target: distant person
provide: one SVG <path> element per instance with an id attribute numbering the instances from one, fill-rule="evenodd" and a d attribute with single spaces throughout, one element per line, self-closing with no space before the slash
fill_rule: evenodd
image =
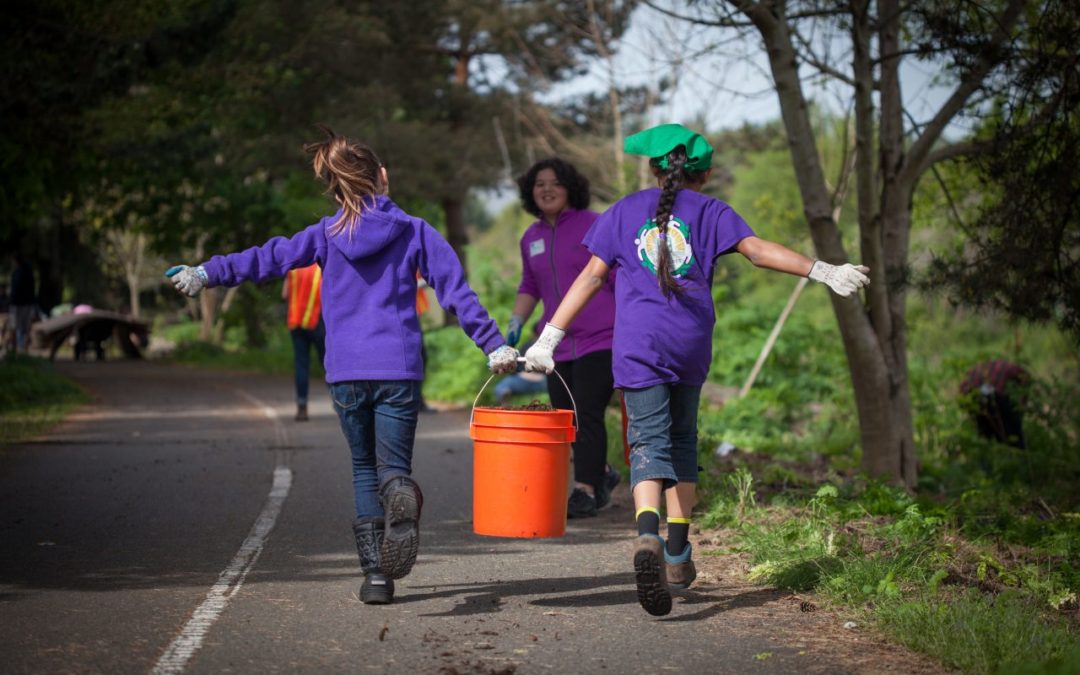
<path id="1" fill-rule="evenodd" d="M 444 238 L 429 223 L 405 212 L 388 198 L 388 172 L 370 147 L 325 129 L 327 139 L 304 147 L 313 157 L 313 168 L 341 208 L 290 237 L 275 237 L 262 245 L 241 252 L 215 256 L 197 267 L 175 266 L 166 271 L 179 291 L 194 297 L 205 287 L 264 281 L 316 262 L 322 270 L 322 312 L 326 328 L 326 375 L 333 404 L 351 452 L 355 515 L 353 529 L 364 580 L 358 596 L 366 604 L 385 604 L 393 601 L 394 581 L 410 573 L 418 552 L 422 493 L 411 475 L 422 376 L 421 337 L 416 310 L 417 269 L 433 288 L 442 306 L 455 313 L 462 329 L 486 355 L 492 372 L 513 372 L 519 352 L 506 344 L 499 330 L 466 281 L 459 258 Z"/>
<path id="2" fill-rule="evenodd" d="M 10 303 L 7 283 L 0 281 L 0 352 L 9 353 L 13 353 L 15 347 L 14 340 L 13 323 L 10 316 Z"/>
<path id="3" fill-rule="evenodd" d="M 1022 426 L 1023 420 L 1022 406 L 1026 398 L 1026 391 L 1031 382 L 1030 374 L 1020 365 L 1001 359 L 980 362 L 969 370 L 960 386 L 960 390 L 971 406 L 970 410 L 980 433 L 983 437 L 1023 449 L 1026 445 Z"/>
<path id="4" fill-rule="evenodd" d="M 94 350 L 97 361 L 104 361 L 106 357 L 104 343 L 112 336 L 115 322 L 109 319 L 94 321 L 88 321 L 80 323 L 75 330 L 74 360 L 78 361 L 82 360 L 84 354 L 90 349 Z M 71 312 L 74 316 L 93 314 L 94 309 L 91 305 L 84 303 L 74 304 Z"/>
<path id="5" fill-rule="evenodd" d="M 309 266 L 290 270 L 283 285 L 282 296 L 287 304 L 287 323 L 293 348 L 296 413 L 294 419 L 299 422 L 308 421 L 308 401 L 310 370 L 310 355 L 313 347 L 321 364 L 325 361 L 325 328 L 322 320 L 321 307 L 322 270 L 317 263 Z"/>
<path id="6" fill-rule="evenodd" d="M 668 615 L 672 605 L 670 587 L 687 588 L 697 575 L 688 538 L 698 479 L 697 414 L 701 389 L 710 368 L 715 311 L 711 288 L 717 258 L 738 250 L 756 266 L 802 276 L 827 284 L 838 295 L 846 297 L 868 283 L 867 268 L 815 261 L 778 244 L 758 238 L 744 220 L 727 204 L 700 192 L 711 173 L 712 147 L 703 136 L 679 124 L 664 124 L 626 138 L 625 152 L 647 156 L 659 186 L 623 197 L 598 218 L 583 242 L 592 256 L 526 356 L 526 369 L 549 372 L 555 368 L 554 354 L 586 304 L 605 288 L 610 271 L 618 269 L 613 350 L 614 384 L 623 390 L 629 418 L 630 470 L 638 532 L 632 555 L 639 603 L 651 615 Z M 659 537 L 661 497 L 667 497 L 667 541 Z"/>
<path id="7" fill-rule="evenodd" d="M 11 277 L 10 290 L 10 314 L 15 336 L 15 345 L 18 352 L 27 352 L 29 348 L 31 326 L 37 311 L 34 273 L 32 264 L 17 250 L 13 255 L 14 269 Z"/>
<path id="8" fill-rule="evenodd" d="M 522 274 L 507 333 L 507 343 L 516 347 L 524 327 L 538 304 L 543 303 L 541 322 L 546 323 L 591 255 L 581 242 L 599 214 L 588 209 L 590 198 L 589 182 L 573 165 L 559 158 L 549 158 L 537 162 L 518 179 L 521 203 L 524 210 L 537 218 L 525 231 L 519 242 Z M 596 299 L 555 352 L 555 370 L 560 377 L 548 377 L 547 387 L 552 407 L 577 410 L 578 430 L 573 446 L 574 485 L 568 499 L 567 514 L 569 518 L 592 517 L 610 501 L 611 491 L 620 477 L 607 463 L 607 434 L 604 416 L 614 390 L 611 359 L 615 303 L 613 284 L 607 281 L 597 290 Z"/>

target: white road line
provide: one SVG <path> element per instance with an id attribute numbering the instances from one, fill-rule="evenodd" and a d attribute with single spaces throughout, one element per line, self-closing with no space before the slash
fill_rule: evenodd
<path id="1" fill-rule="evenodd" d="M 205 637 L 230 600 L 240 589 L 248 573 L 259 557 L 269 534 L 274 527 L 292 483 L 292 472 L 289 467 L 279 464 L 274 471 L 273 484 L 265 504 L 252 529 L 236 554 L 182 630 L 165 651 L 151 672 L 157 675 L 182 673 L 188 662 L 201 647 Z M 287 432 L 274 411 L 256 398 L 244 392 L 239 393 L 260 408 L 265 416 L 274 421 L 277 443 L 284 444 L 287 440 Z"/>
<path id="2" fill-rule="evenodd" d="M 287 467 L 280 466 L 275 469 L 273 486 L 267 501 L 254 526 L 237 553 L 184 627 L 180 634 L 169 646 L 152 671 L 156 674 L 172 674 L 182 672 L 187 663 L 201 646 L 204 638 L 233 595 L 239 591 L 247 574 L 259 557 L 268 535 L 274 526 L 291 486 L 293 472 Z"/>
<path id="3" fill-rule="evenodd" d="M 238 394 L 252 403 L 255 407 L 260 409 L 265 417 L 269 418 L 274 425 L 276 440 L 279 445 L 286 445 L 288 440 L 287 430 L 275 410 L 254 396 L 246 392 L 239 390 L 235 390 Z"/>

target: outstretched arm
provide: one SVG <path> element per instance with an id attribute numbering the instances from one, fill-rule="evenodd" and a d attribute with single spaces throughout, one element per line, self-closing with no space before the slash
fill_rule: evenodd
<path id="1" fill-rule="evenodd" d="M 559 306 L 535 343 L 525 354 L 526 370 L 534 372 L 541 371 L 550 372 L 554 369 L 553 352 L 565 335 L 566 330 L 593 297 L 603 286 L 610 270 L 609 266 L 597 256 L 593 256 L 567 292 Z"/>
<path id="2" fill-rule="evenodd" d="M 803 276 L 827 285 L 840 296 L 847 297 L 859 289 L 869 284 L 869 267 L 847 264 L 836 266 L 816 259 L 816 261 L 776 243 L 751 236 L 740 241 L 735 249 L 758 267 L 784 272 L 799 276 Z"/>
<path id="3" fill-rule="evenodd" d="M 813 264 L 813 260 L 780 244 L 753 236 L 741 240 L 735 249 L 757 267 L 774 270 L 804 277 L 808 276 Z"/>

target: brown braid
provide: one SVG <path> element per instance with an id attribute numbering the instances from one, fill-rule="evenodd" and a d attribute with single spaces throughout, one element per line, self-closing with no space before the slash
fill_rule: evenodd
<path id="1" fill-rule="evenodd" d="M 667 239 L 673 205 L 678 191 L 688 183 L 692 182 L 692 178 L 684 167 L 687 157 L 684 146 L 680 145 L 667 154 L 668 166 L 666 170 L 659 168 L 660 160 L 655 158 L 650 161 L 658 173 L 662 186 L 662 192 L 654 218 L 659 230 L 657 272 L 660 289 L 667 298 L 672 292 L 679 293 L 685 292 L 672 274 L 671 265 L 671 255 Z"/>
<path id="2" fill-rule="evenodd" d="M 342 216 L 330 226 L 328 234 L 336 235 L 347 229 L 350 237 L 363 211 L 374 207 L 374 196 L 385 189 L 380 184 L 380 171 L 382 164 L 372 149 L 366 145 L 336 134 L 326 126 L 318 125 L 328 136 L 323 142 L 306 144 L 303 149 L 313 155 L 312 161 L 315 174 L 328 184 L 327 194 L 332 194 L 342 206 Z"/>

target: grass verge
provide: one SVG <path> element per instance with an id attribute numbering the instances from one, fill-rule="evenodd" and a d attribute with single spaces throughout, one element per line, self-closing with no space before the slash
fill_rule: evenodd
<path id="1" fill-rule="evenodd" d="M 903 491 L 880 484 L 854 480 L 843 486 L 828 484 L 810 490 L 754 485 L 754 477 L 745 465 L 735 465 L 713 480 L 709 509 L 702 520 L 703 527 L 722 527 L 734 531 L 735 552 L 748 556 L 750 580 L 801 594 L 813 594 L 817 601 L 880 629 L 894 640 L 933 657 L 946 666 L 972 673 L 1037 673 L 1080 672 L 1080 610 L 1076 589 L 1080 588 L 1080 517 L 1073 513 L 1042 514 L 1040 536 L 1023 546 L 1009 541 L 1017 533 L 1008 527 L 989 537 L 967 509 L 971 504 L 915 498 Z M 985 507 L 976 517 L 984 521 L 1000 515 Z M 1030 521 L 1020 519 L 1023 528 L 1031 528 Z M 998 506 L 1016 511 L 1016 504 Z"/>
<path id="2" fill-rule="evenodd" d="M 66 413 L 89 398 L 85 392 L 73 383 L 55 372 L 48 360 L 19 355 L 0 361 L 0 447 L 7 447 L 34 437 L 61 420 Z"/>

